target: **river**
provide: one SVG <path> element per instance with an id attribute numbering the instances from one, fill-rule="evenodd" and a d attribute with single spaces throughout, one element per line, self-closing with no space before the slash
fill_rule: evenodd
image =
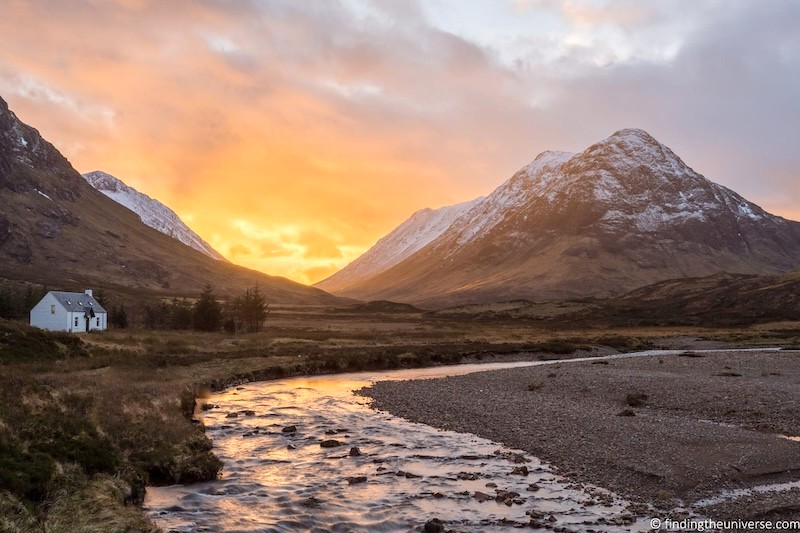
<path id="1" fill-rule="evenodd" d="M 559 476 L 536 458 L 473 435 L 440 430 L 369 409 L 369 400 L 352 392 L 380 380 L 422 379 L 566 361 L 539 361 L 438 367 L 434 368 L 303 377 L 248 384 L 215 395 L 207 401 L 219 407 L 201 413 L 215 452 L 225 464 L 220 480 L 186 486 L 148 487 L 145 506 L 152 519 L 166 531 L 182 532 L 197 531 L 255 532 L 421 531 L 427 520 L 438 517 L 447 528 L 459 531 L 509 531 L 535 518 L 540 524 L 576 531 L 649 531 L 646 519 L 622 525 L 630 519 L 626 501 L 599 488 L 578 486 Z M 623 357 L 676 354 L 682 352 L 662 350 L 627 354 Z M 519 495 L 496 501 L 499 490 Z M 341 446 L 321 447 L 324 440 L 337 440 Z"/>

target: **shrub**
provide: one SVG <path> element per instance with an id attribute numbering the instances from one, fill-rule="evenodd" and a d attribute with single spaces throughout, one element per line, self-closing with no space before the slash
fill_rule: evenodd
<path id="1" fill-rule="evenodd" d="M 35 502 L 41 501 L 45 497 L 49 483 L 55 471 L 55 464 L 51 457 L 44 453 L 23 451 L 21 447 L 8 441 L 0 441 L 0 486 L 14 495 L 20 498 Z"/>

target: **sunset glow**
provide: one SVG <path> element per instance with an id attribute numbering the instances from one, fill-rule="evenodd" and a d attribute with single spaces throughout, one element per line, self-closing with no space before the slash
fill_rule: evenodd
<path id="1" fill-rule="evenodd" d="M 100 169 L 173 208 L 199 234 L 232 262 L 306 283 L 317 282 L 347 264 L 418 209 L 456 203 L 487 194 L 544 149 L 578 150 L 626 126 L 646 129 L 706 177 L 731 188 L 776 214 L 799 220 L 800 92 L 800 4 L 783 2 L 541 0 L 392 2 L 348 0 L 322 2 L 190 0 L 86 0 L 67 2 L 9 0 L 0 7 L 0 94 L 21 119 L 39 129 L 82 172 Z"/>

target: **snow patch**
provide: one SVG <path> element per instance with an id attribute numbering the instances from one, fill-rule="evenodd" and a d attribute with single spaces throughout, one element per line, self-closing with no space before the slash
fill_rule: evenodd
<path id="1" fill-rule="evenodd" d="M 175 212 L 160 202 L 128 186 L 116 177 L 101 171 L 94 171 L 82 175 L 87 182 L 106 196 L 137 214 L 142 222 L 148 226 L 177 240 L 215 259 L 225 261 L 225 258 L 185 224 Z"/>
<path id="2" fill-rule="evenodd" d="M 41 191 L 37 189 L 36 188 L 36 192 L 47 199 L 51 201 L 52 201 L 52 198 L 48 196 L 48 195 Z"/>

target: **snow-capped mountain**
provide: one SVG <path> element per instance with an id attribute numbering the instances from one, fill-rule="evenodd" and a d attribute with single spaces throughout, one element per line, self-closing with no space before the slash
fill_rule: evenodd
<path id="1" fill-rule="evenodd" d="M 315 285 L 317 287 L 330 292 L 345 291 L 352 286 L 356 286 L 363 280 L 384 271 L 408 257 L 438 237 L 453 224 L 456 219 L 468 211 L 484 198 L 480 198 L 470 201 L 434 209 L 427 208 L 417 211 L 407 220 L 381 239 L 365 253 L 336 273 Z"/>
<path id="2" fill-rule="evenodd" d="M 182 221 L 175 212 L 160 202 L 146 195 L 127 185 L 119 179 L 107 173 L 100 171 L 92 171 L 82 175 L 87 182 L 103 194 L 137 214 L 143 223 L 217 260 L 227 261 L 221 254 L 214 249 Z"/>
<path id="3" fill-rule="evenodd" d="M 720 272 L 763 274 L 800 269 L 800 224 L 774 216 L 725 187 L 713 183 L 686 165 L 676 154 L 642 130 L 624 129 L 578 153 L 544 152 L 489 195 L 458 216 L 440 234 L 383 271 L 356 279 L 352 275 L 344 291 L 331 286 L 331 292 L 361 299 L 384 299 L 434 306 L 471 302 L 613 295 L 662 280 L 710 275 Z"/>
<path id="4" fill-rule="evenodd" d="M 144 224 L 137 214 L 96 190 L 75 170 L 67 159 L 34 128 L 22 122 L 0 96 L 0 277 L 9 280 L 29 282 L 68 289 L 101 287 L 142 300 L 162 296 L 190 296 L 199 294 L 205 285 L 211 285 L 218 294 L 240 294 L 257 284 L 269 302 L 297 305 L 341 305 L 343 301 L 320 290 L 212 258 Z"/>

